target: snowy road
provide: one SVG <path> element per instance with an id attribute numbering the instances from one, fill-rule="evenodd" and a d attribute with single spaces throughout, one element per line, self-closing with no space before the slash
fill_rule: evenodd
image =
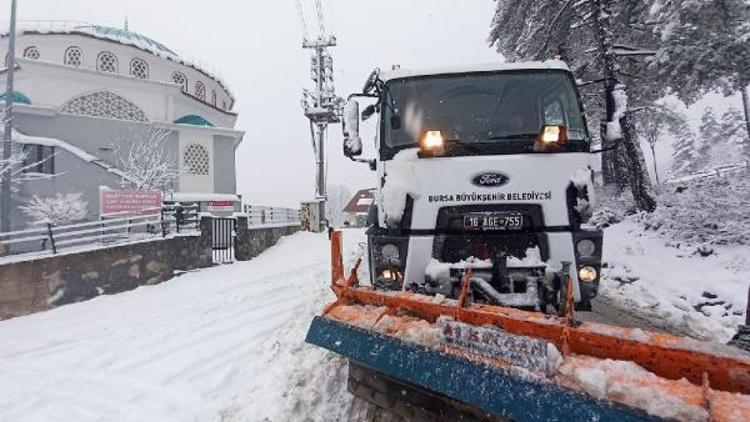
<path id="1" fill-rule="evenodd" d="M 345 392 L 346 367 L 341 359 L 303 342 L 310 320 L 333 297 L 328 288 L 329 270 L 329 246 L 325 235 L 300 233 L 282 239 L 279 244 L 251 261 L 186 273 L 166 283 L 66 306 L 51 311 L 0 322 L 0 421 L 225 421 L 356 420 L 367 412 Z M 697 284 L 709 270 L 736 260 L 726 251 L 708 259 L 674 256 L 674 249 L 664 247 L 660 240 L 633 232 L 633 226 L 624 223 L 607 230 L 605 258 L 610 264 L 602 295 L 590 319 L 663 331 L 706 332 L 715 327 L 727 332 L 741 315 L 714 313 L 712 319 L 687 306 L 684 312 L 675 307 L 683 302 L 700 299 L 705 286 Z M 729 292 L 742 287 L 748 271 L 725 269 L 721 274 L 729 284 L 713 287 L 727 307 L 734 302 Z M 344 237 L 347 264 L 359 253 L 364 234 L 358 230 L 345 230 Z M 622 286 L 612 279 L 627 276 L 638 280 Z"/>
<path id="2" fill-rule="evenodd" d="M 332 296 L 328 291 L 329 262 L 327 238 L 323 235 L 300 233 L 281 240 L 279 244 L 251 261 L 189 273 L 163 284 L 67 306 L 48 312 L 0 322 L 0 421 L 74 421 L 125 420 L 129 421 L 298 420 L 305 415 L 315 418 L 315 411 L 326 411 L 328 406 L 318 404 L 325 392 L 318 388 L 302 388 L 308 383 L 320 382 L 325 389 L 325 369 L 339 370 L 343 365 L 326 363 L 332 358 L 302 342 L 310 320 Z M 343 411 L 341 402 L 326 398 L 332 408 Z M 303 370 L 321 375 L 320 379 L 308 379 Z M 343 385 L 333 385 L 332 395 L 340 395 Z M 355 236 L 344 236 L 357 240 L 362 234 L 350 231 Z"/>

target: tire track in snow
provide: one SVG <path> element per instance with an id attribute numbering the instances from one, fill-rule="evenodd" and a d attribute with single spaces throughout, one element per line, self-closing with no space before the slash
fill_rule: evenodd
<path id="1" fill-rule="evenodd" d="M 0 323 L 0 364 L 3 374 L 0 392 L 0 420 L 209 420 L 223 417 L 221 411 L 247 390 L 262 390 L 273 384 L 284 385 L 284 380 L 264 378 L 265 365 L 274 364 L 280 353 L 286 353 L 290 342 L 303 340 L 309 318 L 320 310 L 318 297 L 328 296 L 328 242 L 324 235 L 298 234 L 287 238 L 252 261 L 189 273 L 167 283 L 64 307 L 49 312 Z M 280 403 L 256 402 L 256 406 L 277 407 Z M 252 415 L 245 420 L 258 420 Z"/>

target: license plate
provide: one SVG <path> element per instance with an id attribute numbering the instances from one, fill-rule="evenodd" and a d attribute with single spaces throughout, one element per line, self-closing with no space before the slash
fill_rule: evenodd
<path id="1" fill-rule="evenodd" d="M 523 226 L 524 216 L 518 213 L 498 212 L 485 212 L 483 213 L 469 213 L 464 216 L 464 229 L 468 231 L 493 231 L 520 230 Z"/>

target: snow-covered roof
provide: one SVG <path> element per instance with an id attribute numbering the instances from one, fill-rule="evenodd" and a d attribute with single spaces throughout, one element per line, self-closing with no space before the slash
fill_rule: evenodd
<path id="1" fill-rule="evenodd" d="M 375 189 L 373 188 L 358 190 L 344 208 L 342 212 L 351 213 L 367 213 L 370 207 L 374 200 Z"/>
<path id="2" fill-rule="evenodd" d="M 216 73 L 211 71 L 205 66 L 181 54 L 161 43 L 141 34 L 124 29 L 75 21 L 30 21 L 18 21 L 17 33 L 43 35 L 54 35 L 77 34 L 127 45 L 146 51 L 158 56 L 193 68 L 214 80 L 227 91 L 228 95 L 234 100 L 234 97 L 227 85 Z M 0 32 L 0 37 L 7 37 L 7 31 Z"/>
<path id="3" fill-rule="evenodd" d="M 127 30 L 113 27 L 89 24 L 75 26 L 73 32 L 84 33 L 98 38 L 102 38 L 115 41 L 126 44 L 130 44 L 143 49 L 152 51 L 156 54 L 161 55 L 169 55 L 177 57 L 178 54 L 163 44 L 141 34 Z"/>
<path id="4" fill-rule="evenodd" d="M 27 144 L 40 145 L 60 148 L 74 155 L 87 162 L 97 161 L 99 159 L 83 150 L 64 141 L 54 138 L 32 136 L 26 135 L 13 128 L 12 137 L 13 141 L 20 144 Z"/>
<path id="5" fill-rule="evenodd" d="M 558 70 L 571 71 L 565 62 L 558 60 L 548 60 L 546 61 L 510 62 L 497 62 L 480 64 L 414 69 L 399 68 L 394 70 L 381 72 L 380 77 L 382 81 L 407 77 L 448 74 L 470 73 L 477 72 L 490 72 L 516 70 Z"/>

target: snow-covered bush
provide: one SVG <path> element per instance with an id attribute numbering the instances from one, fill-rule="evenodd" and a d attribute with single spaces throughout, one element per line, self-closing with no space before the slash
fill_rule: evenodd
<path id="1" fill-rule="evenodd" d="M 654 213 L 641 213 L 636 218 L 645 230 L 655 231 L 671 240 L 697 246 L 714 245 L 750 245 L 750 219 L 747 214 L 750 209 L 750 183 L 743 174 L 732 177 L 696 179 L 680 184 L 670 184 L 665 186 L 659 197 L 659 206 Z"/>
<path id="2" fill-rule="evenodd" d="M 41 222 L 50 223 L 54 225 L 60 225 L 81 220 L 86 217 L 88 203 L 82 199 L 80 193 L 72 194 L 64 194 L 58 193 L 54 196 L 46 197 L 41 197 L 34 195 L 27 205 L 20 207 L 24 213 L 33 218 L 35 222 Z"/>
<path id="3" fill-rule="evenodd" d="M 597 202 L 592 215 L 587 223 L 599 229 L 618 223 L 623 220 L 626 216 L 635 214 L 638 210 L 634 205 L 631 191 L 618 191 L 616 187 L 612 186 L 604 186 L 606 187 L 597 186 L 595 187 Z"/>

